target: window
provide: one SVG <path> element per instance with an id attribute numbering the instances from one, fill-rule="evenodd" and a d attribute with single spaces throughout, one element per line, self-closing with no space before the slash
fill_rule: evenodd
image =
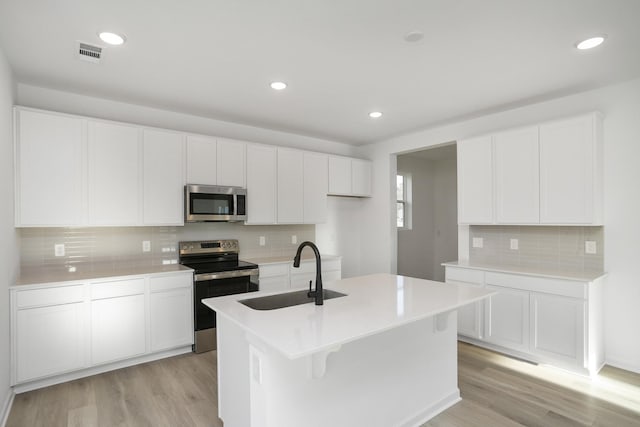
<path id="1" fill-rule="evenodd" d="M 396 197 L 397 201 L 397 228 L 406 229 L 410 228 L 409 219 L 410 214 L 409 209 L 409 200 L 410 178 L 406 175 L 399 175 L 397 177 Z"/>

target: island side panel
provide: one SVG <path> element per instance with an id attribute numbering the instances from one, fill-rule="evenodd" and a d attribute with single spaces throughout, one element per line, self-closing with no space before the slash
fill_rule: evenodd
<path id="1" fill-rule="evenodd" d="M 250 390 L 249 347 L 245 337 L 245 332 L 236 324 L 224 316 L 218 315 L 217 320 L 217 364 L 218 386 L 218 416 L 224 421 L 225 427 L 232 426 L 250 426 Z"/>
<path id="2" fill-rule="evenodd" d="M 288 426 L 323 427 L 350 427 L 364 425 L 369 427 L 418 426 L 460 400 L 457 379 L 456 316 L 448 313 L 446 329 L 436 333 L 432 317 L 344 344 L 339 350 L 328 356 L 326 374 L 321 378 L 313 378 L 311 371 L 311 356 L 290 360 L 268 346 L 256 346 L 256 342 L 251 342 L 252 354 L 250 384 L 251 423 L 250 427 L 284 427 Z M 228 422 L 225 414 L 225 427 L 241 426 Z M 254 367 L 259 364 L 259 373 Z"/>

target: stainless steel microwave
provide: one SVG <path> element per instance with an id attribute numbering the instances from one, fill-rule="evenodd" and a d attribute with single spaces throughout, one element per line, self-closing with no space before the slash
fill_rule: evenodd
<path id="1" fill-rule="evenodd" d="M 225 222 L 242 221 L 246 220 L 246 189 L 240 187 L 187 184 L 185 187 L 185 222 Z"/>

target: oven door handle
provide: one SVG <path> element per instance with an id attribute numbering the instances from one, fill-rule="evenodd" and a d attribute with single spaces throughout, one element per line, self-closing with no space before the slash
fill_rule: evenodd
<path id="1" fill-rule="evenodd" d="M 259 269 L 247 269 L 243 270 L 227 271 L 222 272 L 212 273 L 207 273 L 199 274 L 195 275 L 195 282 L 205 281 L 219 279 L 232 278 L 250 276 L 259 275 Z"/>

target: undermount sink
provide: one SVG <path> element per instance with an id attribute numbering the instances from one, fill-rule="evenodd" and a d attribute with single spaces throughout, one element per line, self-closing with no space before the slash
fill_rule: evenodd
<path id="1" fill-rule="evenodd" d="M 291 292 L 261 297 L 239 300 L 239 302 L 255 310 L 271 310 L 309 303 L 313 303 L 316 299 L 313 297 L 308 297 L 307 290 L 300 290 L 302 291 Z M 323 291 L 323 299 L 326 300 L 346 296 L 346 294 L 331 290 L 325 289 Z"/>

